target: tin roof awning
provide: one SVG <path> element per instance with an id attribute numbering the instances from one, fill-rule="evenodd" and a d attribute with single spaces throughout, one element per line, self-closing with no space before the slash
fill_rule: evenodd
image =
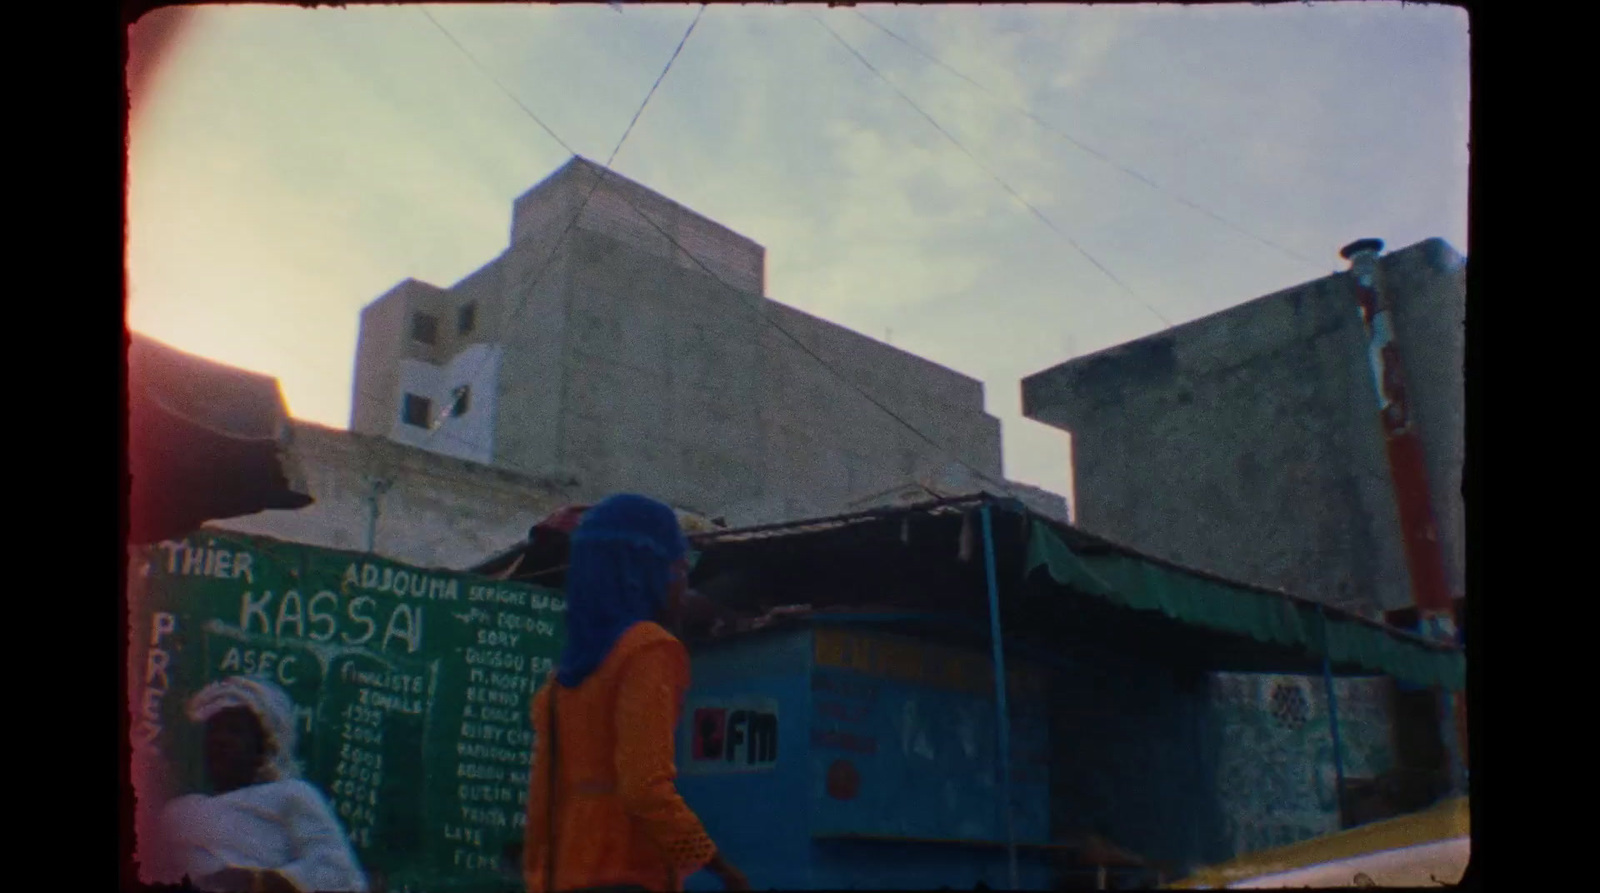
<path id="1" fill-rule="evenodd" d="M 559 588 L 563 586 L 572 535 L 589 506 L 581 503 L 568 505 L 558 509 L 532 526 L 525 540 L 476 564 L 464 569 L 465 572 L 501 579 Z M 721 529 L 721 520 L 710 520 L 683 510 L 677 510 L 680 522 L 687 535 L 695 536 L 708 531 Z"/>
<path id="2" fill-rule="evenodd" d="M 1046 578 L 1060 587 L 1128 609 L 1159 614 L 1186 625 L 1326 658 L 1334 665 L 1387 675 L 1415 684 L 1458 690 L 1464 686 L 1465 663 L 1462 651 L 1341 610 L 1283 593 L 1237 583 L 1114 548 L 1073 550 L 1049 523 L 1031 524 L 1024 575 Z"/>
<path id="3" fill-rule="evenodd" d="M 725 627 L 733 634 L 813 617 L 838 617 L 861 612 L 860 620 L 916 616 L 939 624 L 982 617 L 987 608 L 977 512 L 985 506 L 992 508 L 1001 602 L 1009 641 L 1047 651 L 1072 643 L 1139 650 L 1217 671 L 1319 673 L 1325 656 L 1337 675 L 1387 675 L 1414 684 L 1459 689 L 1464 685 L 1465 662 L 1462 650 L 1341 609 L 1170 563 L 1037 514 L 1016 501 L 977 494 L 836 516 L 690 535 L 699 557 L 690 579 L 699 594 L 735 619 Z M 532 536 L 529 542 L 482 562 L 475 570 L 527 582 L 560 587 L 566 559 L 564 538 Z M 987 621 L 975 624 L 987 636 Z"/>
<path id="4" fill-rule="evenodd" d="M 1465 662 L 1462 650 L 1340 609 L 1172 564 L 1035 514 L 1018 503 L 980 494 L 907 507 L 715 533 L 693 539 L 703 556 L 691 580 L 717 601 L 759 614 L 781 605 L 807 605 L 820 613 L 868 603 L 905 610 L 977 615 L 985 610 L 982 547 L 975 518 L 982 506 L 991 506 L 1006 636 L 1049 649 L 1070 642 L 1142 649 L 1218 671 L 1318 673 L 1325 657 L 1338 675 L 1388 675 L 1414 684 L 1459 689 L 1464 685 Z"/>
<path id="5" fill-rule="evenodd" d="M 187 534 L 207 521 L 246 515 L 270 509 L 298 509 L 313 502 L 285 450 L 290 433 L 287 410 L 276 379 L 197 358 L 130 331 L 128 349 L 128 472 L 131 479 L 129 539 L 136 543 L 149 543 Z"/>

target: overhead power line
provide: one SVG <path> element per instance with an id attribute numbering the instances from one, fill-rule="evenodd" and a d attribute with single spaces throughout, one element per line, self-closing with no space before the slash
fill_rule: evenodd
<path id="1" fill-rule="evenodd" d="M 1170 327 L 1172 323 L 1164 314 L 1142 298 L 1128 285 L 1002 178 L 988 167 L 952 134 L 868 60 L 854 47 L 818 16 L 812 13 L 812 18 L 861 63 L 887 85 L 929 123 L 1034 216 L 1062 238 L 1109 279 L 1153 314 L 1165 325 Z"/>
<path id="2" fill-rule="evenodd" d="M 1013 488 L 967 462 L 880 401 L 787 329 L 763 313 L 762 320 L 820 365 L 894 421 L 942 455 L 973 474 L 980 481 L 994 485 L 1007 495 L 1016 496 Z M 572 220 L 557 239 L 555 246 L 559 246 L 581 217 L 582 211 L 604 178 L 611 175 L 610 166 L 645 108 L 688 40 L 705 9 L 703 5 L 630 123 Z M 740 289 L 729 284 L 694 252 L 684 246 L 672 232 L 649 216 L 628 194 L 618 195 L 639 217 L 707 275 L 730 291 L 742 293 Z M 503 92 L 570 154 L 576 156 L 580 154 L 543 122 L 436 20 L 429 14 L 428 19 Z M 514 324 L 525 308 L 529 286 L 507 323 Z M 552 248 L 551 257 L 532 282 L 535 286 L 554 258 L 556 248 Z M 443 427 L 435 427 L 429 438 L 442 431 Z"/>
<path id="3" fill-rule="evenodd" d="M 1294 259 L 1316 267 L 1321 272 L 1326 265 L 1251 230 L 1167 188 L 1138 171 L 1097 150 L 1021 105 L 1005 98 L 997 92 L 948 64 L 929 51 L 919 46 L 858 10 L 853 10 L 857 16 L 893 39 L 986 94 L 996 101 L 1018 112 L 1040 127 L 1064 139 L 1083 152 L 1175 201 L 1241 234 Z"/>
<path id="4" fill-rule="evenodd" d="M 531 280 L 519 283 L 516 290 L 519 295 L 516 306 L 503 324 L 512 331 L 524 312 L 529 299 L 557 257 L 559 248 L 577 224 L 593 196 L 610 171 L 611 166 L 674 63 L 679 57 L 687 41 L 704 14 L 706 6 L 702 4 L 609 155 L 603 169 L 590 187 L 572 218 L 559 235 L 544 263 L 538 267 Z M 579 156 L 578 152 L 557 134 L 523 103 L 468 50 L 424 8 L 417 8 L 504 93 L 571 155 Z M 430 425 L 430 432 L 423 445 L 431 444 L 434 437 L 442 430 L 450 409 L 445 405 Z M 487 356 L 477 364 L 468 380 L 474 380 L 488 361 Z"/>
<path id="5" fill-rule="evenodd" d="M 449 31 L 423 6 L 417 6 L 418 11 L 476 67 L 498 87 L 504 94 L 553 139 L 573 154 L 577 154 L 535 113 L 530 109 L 486 67 Z"/>

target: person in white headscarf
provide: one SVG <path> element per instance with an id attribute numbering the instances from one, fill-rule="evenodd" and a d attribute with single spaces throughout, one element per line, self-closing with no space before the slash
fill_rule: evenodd
<path id="1" fill-rule="evenodd" d="M 163 831 L 174 867 L 204 891 L 367 891 L 367 882 L 341 825 L 323 794 L 300 776 L 294 756 L 296 737 L 294 705 L 286 693 L 271 683 L 257 678 L 231 677 L 207 686 L 189 701 L 189 718 L 205 725 L 205 768 L 215 793 L 175 798 L 163 811 Z"/>

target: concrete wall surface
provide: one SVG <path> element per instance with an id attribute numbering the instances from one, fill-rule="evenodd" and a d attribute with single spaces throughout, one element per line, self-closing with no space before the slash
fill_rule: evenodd
<path id="1" fill-rule="evenodd" d="M 1086 529 L 1175 562 L 1359 610 L 1393 609 L 1411 604 L 1410 584 L 1365 338 L 1348 274 L 1337 274 L 1236 306 L 1226 311 L 1038 373 L 1023 381 L 1024 415 L 1072 432 L 1077 522 Z M 1464 261 L 1443 242 L 1431 239 L 1381 258 L 1380 275 L 1395 309 L 1395 329 L 1424 446 L 1447 567 L 1459 593 L 1463 584 L 1465 507 L 1460 487 L 1464 449 Z"/>

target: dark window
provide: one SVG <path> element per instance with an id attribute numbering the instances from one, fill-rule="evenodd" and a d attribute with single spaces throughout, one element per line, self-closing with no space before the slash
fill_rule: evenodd
<path id="1" fill-rule="evenodd" d="M 453 389 L 452 394 L 452 404 L 451 415 L 457 417 L 465 415 L 470 407 L 470 386 L 464 385 Z"/>
<path id="2" fill-rule="evenodd" d="M 402 420 L 405 424 L 417 427 L 426 428 L 430 427 L 431 401 L 427 398 L 407 393 L 404 397 L 402 412 Z"/>
<path id="3" fill-rule="evenodd" d="M 412 328 L 412 336 L 415 341 L 429 345 L 435 344 L 437 340 L 438 328 L 438 320 L 433 316 L 421 313 L 413 315 Z"/>
<path id="4" fill-rule="evenodd" d="M 476 303 L 469 303 L 459 308 L 458 313 L 458 334 L 465 335 L 471 333 L 475 327 L 476 315 Z"/>

